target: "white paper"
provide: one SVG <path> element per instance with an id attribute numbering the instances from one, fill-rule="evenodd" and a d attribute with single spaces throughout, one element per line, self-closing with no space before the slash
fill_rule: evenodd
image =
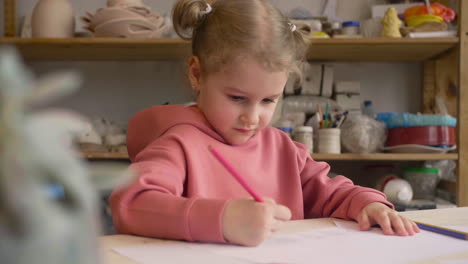
<path id="1" fill-rule="evenodd" d="M 246 263 L 246 262 L 235 258 L 222 256 L 223 255 L 217 255 L 207 251 L 203 251 L 196 249 L 189 248 L 185 243 L 181 243 L 154 245 L 146 245 L 134 247 L 114 248 L 112 249 L 119 254 L 129 258 L 138 263 L 145 264 L 154 264 L 158 263 L 169 264 L 212 263 L 223 264 L 237 264 Z"/>
<path id="2" fill-rule="evenodd" d="M 276 236 L 266 241 L 257 247 L 245 247 L 219 244 L 174 242 L 160 245 L 156 244 L 131 248 L 114 248 L 115 251 L 136 261 L 143 264 L 156 263 L 227 263 L 231 264 L 246 263 L 287 263 L 291 264 L 328 263 L 387 263 L 395 264 L 428 259 L 435 257 L 464 252 L 468 252 L 468 242 L 466 241 L 422 230 L 418 235 L 405 237 L 397 236 L 385 236 L 380 229 L 374 228 L 368 231 L 360 231 L 356 222 L 336 221 L 338 228 L 317 229 L 305 232 Z"/>
<path id="3" fill-rule="evenodd" d="M 468 258 L 466 258 L 464 259 L 447 260 L 443 260 L 439 261 L 439 263 L 437 264 L 467 264 L 468 262 Z"/>

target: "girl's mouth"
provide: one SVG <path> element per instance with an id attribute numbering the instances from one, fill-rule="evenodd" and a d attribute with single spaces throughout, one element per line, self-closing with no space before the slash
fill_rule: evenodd
<path id="1" fill-rule="evenodd" d="M 252 130 L 251 129 L 247 129 L 235 128 L 235 130 L 241 133 L 246 134 L 251 132 Z"/>

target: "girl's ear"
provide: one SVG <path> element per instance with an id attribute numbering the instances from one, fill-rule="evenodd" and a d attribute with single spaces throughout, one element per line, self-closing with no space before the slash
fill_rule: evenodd
<path id="1" fill-rule="evenodd" d="M 191 86 L 194 91 L 198 93 L 200 89 L 201 73 L 201 66 L 199 58 L 196 56 L 192 56 L 189 60 L 188 65 L 189 63 L 189 79 Z"/>

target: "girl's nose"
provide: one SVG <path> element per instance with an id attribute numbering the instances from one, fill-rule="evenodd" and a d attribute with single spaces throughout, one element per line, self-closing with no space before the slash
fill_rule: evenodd
<path id="1" fill-rule="evenodd" d="M 244 113 L 243 113 L 240 118 L 240 120 L 245 124 L 243 125 L 249 126 L 253 126 L 257 125 L 257 124 L 259 120 L 258 113 L 255 111 L 249 111 Z"/>

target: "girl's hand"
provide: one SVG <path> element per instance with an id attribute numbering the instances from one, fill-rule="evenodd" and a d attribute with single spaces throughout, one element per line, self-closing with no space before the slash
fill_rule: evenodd
<path id="1" fill-rule="evenodd" d="M 359 224 L 361 230 L 368 230 L 372 226 L 377 224 L 382 228 L 384 235 L 397 235 L 404 236 L 413 235 L 420 232 L 419 228 L 412 220 L 408 219 L 400 214 L 394 210 L 383 204 L 378 202 L 373 202 L 364 207 L 359 214 L 356 219 Z"/>
<path id="2" fill-rule="evenodd" d="M 257 202 L 251 199 L 245 199 L 231 200 L 226 207 L 223 216 L 223 230 L 224 238 L 230 243 L 248 246 L 257 246 L 266 239 L 273 233 L 279 229 L 283 223 L 291 218 L 291 214 L 290 209 L 282 205 L 277 205 L 273 199 L 265 198 L 263 203 Z"/>

